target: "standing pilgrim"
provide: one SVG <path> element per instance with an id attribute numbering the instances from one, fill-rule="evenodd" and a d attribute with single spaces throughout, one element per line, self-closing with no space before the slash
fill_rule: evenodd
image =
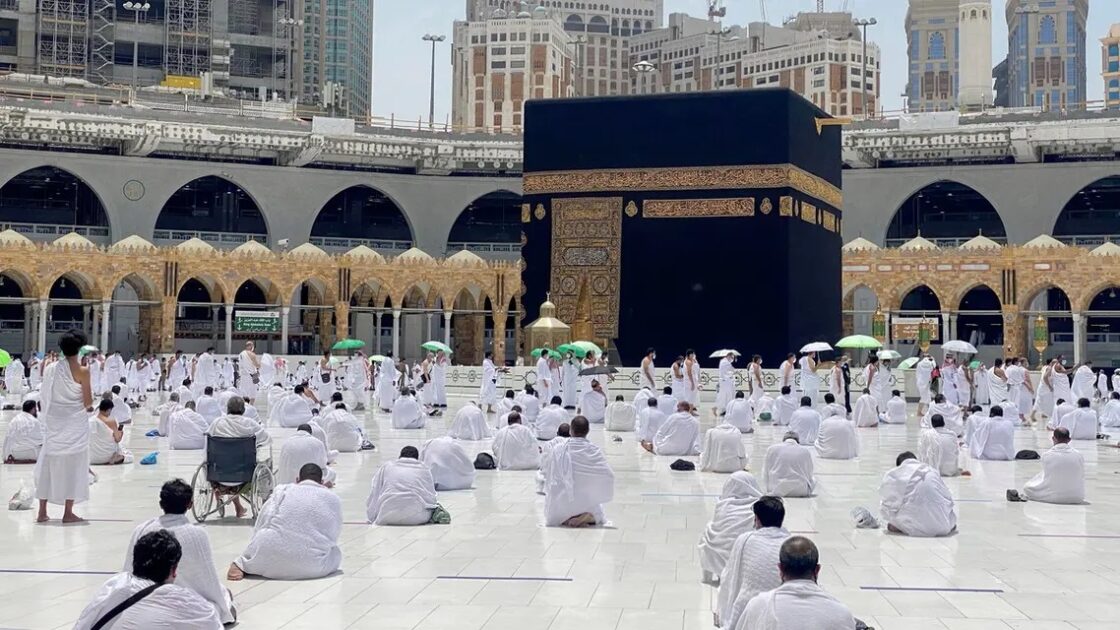
<path id="1" fill-rule="evenodd" d="M 4 375 L 6 392 L 10 395 L 14 394 L 20 397 L 26 392 L 25 381 L 25 367 L 19 356 L 15 356 L 5 370 Z"/>
<path id="2" fill-rule="evenodd" d="M 1094 385 L 1096 377 L 1092 369 L 1092 361 L 1087 361 L 1075 371 L 1073 379 L 1072 390 L 1073 398 L 1078 400 L 1084 398 L 1092 400 L 1094 396 Z"/>
<path id="3" fill-rule="evenodd" d="M 1009 400 L 1009 393 L 1008 376 L 1004 368 L 1004 363 L 1002 359 L 996 358 L 988 380 L 990 404 L 993 406 L 1001 405 Z"/>
<path id="4" fill-rule="evenodd" d="M 727 404 L 730 402 L 735 391 L 735 371 L 734 366 L 735 354 L 728 352 L 721 360 L 719 364 L 719 377 L 717 395 L 715 406 L 713 409 L 713 415 L 725 415 Z"/>
<path id="5" fill-rule="evenodd" d="M 552 351 L 543 351 L 537 360 L 536 369 L 536 382 L 534 387 L 541 399 L 547 400 L 551 400 L 552 382 L 552 378 L 551 367 L 549 363 L 549 355 Z"/>
<path id="6" fill-rule="evenodd" d="M 700 383 L 700 367 L 694 350 L 690 349 L 686 351 L 686 357 L 684 365 L 685 371 L 685 385 L 686 399 L 694 408 L 698 407 Z"/>
<path id="7" fill-rule="evenodd" d="M 579 376 L 580 366 L 575 358 L 574 351 L 567 352 L 561 368 L 561 392 L 562 404 L 565 409 L 574 410 L 578 402 L 579 386 Z"/>
<path id="8" fill-rule="evenodd" d="M 493 407 L 496 401 L 497 369 L 493 361 L 493 354 L 490 350 L 484 353 L 484 360 L 482 366 L 482 377 L 479 397 L 480 405 L 485 407 L 485 413 L 493 413 Z"/>
<path id="9" fill-rule="evenodd" d="M 641 362 L 640 379 L 640 388 L 647 388 L 652 392 L 655 388 L 655 368 L 654 361 L 656 357 L 656 352 L 654 348 L 649 348 Z"/>
<path id="10" fill-rule="evenodd" d="M 846 356 L 842 356 L 839 360 L 835 362 L 829 372 L 829 377 L 828 381 L 829 389 L 828 393 L 832 395 L 834 403 L 842 398 L 844 394 L 845 388 L 843 373 L 843 365 L 847 358 Z M 845 406 L 844 416 L 847 416 L 848 411 Z"/>
<path id="11" fill-rule="evenodd" d="M 386 355 L 386 359 L 381 362 L 381 372 L 378 396 L 378 407 L 384 412 L 390 412 L 396 399 L 398 393 L 397 382 L 399 374 L 391 352 Z"/>
<path id="12" fill-rule="evenodd" d="M 440 350 L 436 354 L 435 360 L 432 366 L 432 386 L 434 384 L 432 405 L 439 408 L 447 408 L 446 375 L 449 359 L 444 351 Z"/>
<path id="13" fill-rule="evenodd" d="M 671 396 L 677 400 L 686 400 L 684 364 L 684 357 L 678 356 L 671 366 Z"/>
<path id="14" fill-rule="evenodd" d="M 762 378 L 762 372 L 761 367 L 762 359 L 760 355 L 756 354 L 752 356 L 751 363 L 748 370 L 749 375 L 748 378 L 750 386 L 750 400 L 751 404 L 754 408 L 755 413 L 758 413 L 757 405 L 759 401 L 765 393 L 765 389 Z"/>
<path id="15" fill-rule="evenodd" d="M 816 352 L 810 352 L 801 357 L 799 364 L 800 372 L 801 389 L 804 396 L 809 398 L 813 407 L 816 407 L 819 403 L 820 378 L 816 373 Z"/>
<path id="16" fill-rule="evenodd" d="M 48 522 L 47 503 L 64 504 L 63 523 L 84 522 L 72 512 L 74 503 L 87 501 L 89 494 L 89 426 L 87 414 L 93 409 L 88 370 L 80 365 L 78 352 L 86 343 L 86 337 L 76 330 L 63 335 L 59 342 L 64 359 L 50 366 L 44 376 L 40 399 L 44 429 L 44 442 L 35 468 L 35 483 L 39 506 L 37 522 Z"/>
<path id="17" fill-rule="evenodd" d="M 923 353 L 922 357 L 915 366 L 915 376 L 916 384 L 919 394 L 919 400 L 917 414 L 920 417 L 924 416 L 927 408 L 930 404 L 932 400 L 931 392 L 932 378 L 933 371 L 936 366 L 934 360 L 927 354 Z"/>
<path id="18" fill-rule="evenodd" d="M 787 387 L 793 388 L 794 384 L 794 376 L 793 374 L 795 365 L 796 355 L 789 352 L 785 361 L 779 366 L 778 385 L 779 391 Z"/>

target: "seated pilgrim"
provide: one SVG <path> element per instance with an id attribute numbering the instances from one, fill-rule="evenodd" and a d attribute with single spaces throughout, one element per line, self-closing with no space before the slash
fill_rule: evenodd
<path id="1" fill-rule="evenodd" d="M 774 409 L 775 399 L 767 393 L 763 392 L 757 399 L 753 401 L 753 410 L 756 418 L 760 421 L 774 421 Z"/>
<path id="2" fill-rule="evenodd" d="M 652 442 L 643 442 L 642 445 L 648 452 L 664 456 L 687 456 L 700 454 L 700 425 L 698 420 L 692 413 L 692 406 L 687 402 L 683 401 L 678 403 L 677 412 L 667 418 L 654 436 Z"/>
<path id="3" fill-rule="evenodd" d="M 393 402 L 391 417 L 391 426 L 395 429 L 421 429 L 425 428 L 426 420 L 423 408 L 410 388 L 401 386 L 399 397 Z"/>
<path id="4" fill-rule="evenodd" d="M 831 417 L 840 417 L 847 419 L 848 415 L 846 407 L 842 404 L 836 402 L 835 396 L 831 393 L 824 394 L 824 404 L 820 410 L 822 420 Z"/>
<path id="5" fill-rule="evenodd" d="M 557 429 L 555 436 L 550 440 L 541 442 L 540 446 L 541 450 L 541 463 L 536 475 L 536 492 L 541 495 L 545 495 L 545 485 L 549 470 L 550 458 L 551 451 L 557 446 L 571 437 L 570 426 L 568 423 L 563 423 Z"/>
<path id="6" fill-rule="evenodd" d="M 605 413 L 605 430 L 619 432 L 629 432 L 635 430 L 637 414 L 633 405 L 626 402 L 622 395 L 618 395 L 613 403 L 609 405 Z"/>
<path id="7" fill-rule="evenodd" d="M 31 400 L 22 403 L 22 411 L 14 416 L 9 423 L 3 446 L 2 455 L 0 463 L 13 464 L 26 464 L 35 463 L 40 449 L 44 441 L 44 434 L 42 422 L 38 418 L 38 402 Z"/>
<path id="8" fill-rule="evenodd" d="M 733 473 L 744 470 L 747 464 L 747 454 L 742 441 L 742 434 L 738 428 L 727 422 L 725 417 L 723 423 L 707 431 L 704 435 L 701 448 L 700 467 L 701 472 L 728 473 Z"/>
<path id="9" fill-rule="evenodd" d="M 755 523 L 753 504 L 764 495 L 754 476 L 747 472 L 741 470 L 733 473 L 723 487 L 721 495 L 716 504 L 712 518 L 701 537 L 698 545 L 703 582 L 716 584 L 727 563 L 728 557 L 735 542 L 739 536 L 754 529 Z"/>
<path id="10" fill-rule="evenodd" d="M 312 435 L 311 428 L 307 423 L 299 426 L 294 435 L 284 442 L 280 451 L 276 476 L 276 485 L 298 483 L 299 474 L 304 465 L 311 463 L 317 465 L 322 469 L 321 478 L 322 483 L 328 488 L 333 487 L 336 476 L 335 472 L 328 467 L 328 454 L 324 445 Z"/>
<path id="11" fill-rule="evenodd" d="M 323 470 L 319 465 L 308 463 L 299 470 L 297 483 L 285 483 L 275 488 L 257 518 L 251 538 L 245 550 L 229 567 L 227 579 L 237 581 L 248 575 L 281 580 L 299 580 L 325 577 L 338 571 L 341 565 L 342 555 L 338 542 L 343 522 L 342 506 L 339 497 L 323 485 Z"/>
<path id="12" fill-rule="evenodd" d="M 178 392 L 170 392 L 168 401 L 157 407 L 158 418 L 157 431 L 160 436 L 165 437 L 169 436 L 169 430 L 170 416 L 176 411 L 182 408 Z"/>
<path id="13" fill-rule="evenodd" d="M 665 386 L 663 390 L 662 394 L 657 397 L 657 408 L 667 417 L 675 413 L 679 401 L 673 396 L 673 391 L 671 386 Z"/>
<path id="14" fill-rule="evenodd" d="M 632 403 L 635 413 L 639 413 L 647 407 L 647 401 L 651 398 L 655 398 L 653 390 L 648 386 L 643 385 L 635 394 Z"/>
<path id="15" fill-rule="evenodd" d="M 431 472 L 435 490 L 440 491 L 470 489 L 474 483 L 476 472 L 473 466 L 473 461 L 459 443 L 453 438 L 449 436 L 443 436 L 426 441 L 420 449 L 420 461 L 427 465 Z"/>
<path id="16" fill-rule="evenodd" d="M 398 525 L 405 526 L 429 524 L 433 510 L 438 506 L 435 485 L 431 469 L 419 460 L 419 453 L 415 447 L 407 446 L 401 450 L 399 459 L 384 463 L 374 476 L 366 505 L 368 522 L 378 525 Z"/>
<path id="17" fill-rule="evenodd" d="M 289 393 L 281 383 L 274 383 L 269 389 L 267 393 L 267 403 L 270 410 L 275 411 L 279 406 L 282 401 Z"/>
<path id="18" fill-rule="evenodd" d="M 121 385 L 114 385 L 109 393 L 103 394 L 103 399 L 107 399 L 113 402 L 111 417 L 121 426 L 131 423 L 132 419 L 132 409 L 121 395 Z"/>
<path id="19" fill-rule="evenodd" d="M 962 440 L 965 445 L 971 444 L 975 434 L 976 427 L 983 421 L 988 421 L 988 416 L 984 414 L 983 409 L 980 405 L 974 405 L 968 409 L 968 414 L 965 420 L 964 425 Z"/>
<path id="20" fill-rule="evenodd" d="M 91 465 L 115 465 L 130 462 L 132 457 L 130 452 L 120 445 L 124 435 L 123 430 L 111 416 L 114 405 L 112 400 L 104 399 L 99 402 L 97 414 L 89 419 L 89 461 Z"/>
<path id="21" fill-rule="evenodd" d="M 124 562 L 124 572 L 133 566 L 135 545 L 143 535 L 166 529 L 179 543 L 182 553 L 175 577 L 175 585 L 192 590 L 211 604 L 224 625 L 236 621 L 236 613 L 231 592 L 222 585 L 214 563 L 210 541 L 206 529 L 190 522 L 186 514 L 193 502 L 192 487 L 180 479 L 174 479 L 163 484 L 160 492 L 159 505 L 164 514 L 146 521 L 135 528 Z"/>
<path id="22" fill-rule="evenodd" d="M 936 414 L 942 416 L 944 422 L 945 428 L 953 432 L 957 435 L 963 435 L 964 429 L 961 408 L 955 404 L 947 402 L 944 394 L 938 394 L 921 420 L 921 424 L 922 428 L 931 428 L 931 417 Z"/>
<path id="23" fill-rule="evenodd" d="M 880 414 L 879 420 L 886 424 L 905 424 L 907 419 L 907 412 L 906 401 L 902 396 L 900 390 L 892 390 L 892 396 L 887 402 L 885 413 Z"/>
<path id="24" fill-rule="evenodd" d="M 188 401 L 185 406 L 180 408 L 171 414 L 168 427 L 169 446 L 170 450 L 202 450 L 205 446 L 205 437 L 210 426 L 209 422 L 195 411 L 195 401 Z"/>
<path id="25" fill-rule="evenodd" d="M 212 422 L 222 415 L 222 407 L 219 401 L 214 395 L 214 391 L 212 387 L 208 386 L 203 389 L 203 394 L 196 399 L 196 411 L 205 418 L 208 422 Z"/>
<path id="26" fill-rule="evenodd" d="M 467 403 L 457 411 L 449 428 L 447 435 L 453 438 L 470 441 L 486 440 L 492 436 L 491 430 L 486 421 L 485 415 L 480 407 L 472 401 Z"/>
<path id="27" fill-rule="evenodd" d="M 900 453 L 896 460 L 896 467 L 885 474 L 880 487 L 880 511 L 889 531 L 915 537 L 935 537 L 946 536 L 956 531 L 957 521 L 953 497 L 938 471 L 920 462 L 911 451 Z"/>
<path id="28" fill-rule="evenodd" d="M 193 401 L 195 398 L 192 387 L 194 383 L 189 379 L 185 379 L 175 391 L 178 394 L 180 403 L 184 404 L 189 401 Z"/>
<path id="29" fill-rule="evenodd" d="M 547 441 L 552 439 L 556 436 L 559 426 L 568 422 L 568 412 L 562 407 L 562 398 L 559 396 L 553 396 L 549 404 L 540 410 L 534 427 L 537 439 Z"/>
<path id="30" fill-rule="evenodd" d="M 887 414 L 880 417 L 876 399 L 870 392 L 870 390 L 865 388 L 860 396 L 855 402 L 851 416 L 852 422 L 858 427 L 872 427 L 877 426 L 880 421 L 887 422 L 890 420 Z M 903 401 L 903 409 L 905 409 L 905 404 Z"/>
<path id="31" fill-rule="evenodd" d="M 499 415 L 510 412 L 516 403 L 517 393 L 515 390 L 510 389 L 505 392 L 504 398 L 500 399 L 495 407 L 495 412 Z"/>
<path id="32" fill-rule="evenodd" d="M 752 521 L 750 526 L 734 540 L 719 580 L 719 588 L 715 610 L 720 628 L 732 629 L 737 628 L 739 619 L 750 600 L 760 593 L 776 588 L 782 584 L 778 566 L 779 551 L 784 541 L 790 537 L 789 531 L 783 527 L 785 513 L 784 504 L 781 498 L 772 496 L 761 496 L 751 504 Z"/>
<path id="33" fill-rule="evenodd" d="M 540 401 L 535 390 L 532 385 L 526 384 L 522 393 L 515 398 L 516 405 L 520 407 L 522 416 L 530 424 L 534 424 L 540 412 L 541 406 Z"/>
<path id="34" fill-rule="evenodd" d="M 989 412 L 989 418 L 978 421 L 972 435 L 972 440 L 969 444 L 971 458 L 977 459 L 1010 461 L 1014 459 L 1016 454 L 1014 443 L 1015 422 L 1005 417 L 1003 408 L 997 405 L 993 405 Z"/>
<path id="35" fill-rule="evenodd" d="M 601 450 L 587 439 L 590 429 L 589 420 L 577 415 L 570 424 L 571 437 L 549 450 L 545 488 L 545 525 L 552 527 L 558 526 L 581 527 L 606 524 L 606 519 L 603 505 L 613 500 L 614 484 L 614 473 Z"/>
<path id="36" fill-rule="evenodd" d="M 227 414 L 219 418 L 211 424 L 206 433 L 208 436 L 215 437 L 237 438 L 256 437 L 256 445 L 258 449 L 271 443 L 271 437 L 263 426 L 254 420 L 244 416 L 245 404 L 244 399 L 234 395 L 227 404 Z"/>
<path id="37" fill-rule="evenodd" d="M 859 456 L 859 439 L 854 423 L 843 416 L 834 415 L 828 417 L 821 422 L 817 439 L 814 445 L 819 457 L 825 459 L 850 460 Z"/>
<path id="38" fill-rule="evenodd" d="M 307 394 L 307 389 L 303 384 L 295 386 L 294 390 L 282 398 L 271 416 L 272 423 L 278 426 L 286 428 L 296 428 L 301 425 L 310 423 L 313 419 L 312 406 L 312 400 Z"/>
<path id="39" fill-rule="evenodd" d="M 1072 413 L 1078 408 L 1072 402 L 1062 399 L 1058 399 L 1055 405 L 1054 412 L 1047 424 L 1048 429 L 1053 429 L 1061 426 L 1061 422 L 1065 415 Z"/>
<path id="40" fill-rule="evenodd" d="M 584 416 L 590 423 L 603 423 L 605 418 L 607 403 L 607 399 L 601 385 L 597 379 L 591 380 L 591 389 L 587 391 L 580 397 L 579 414 Z"/>
<path id="41" fill-rule="evenodd" d="M 805 497 L 812 496 L 815 489 L 814 466 L 811 451 L 801 446 L 797 434 L 791 431 L 785 434 L 782 442 L 768 446 L 763 469 L 767 494 L 783 497 Z"/>
<path id="42" fill-rule="evenodd" d="M 758 594 L 745 607 L 737 628 L 753 630 L 783 630 L 787 629 L 844 630 L 856 627 L 856 622 L 847 606 L 825 591 L 817 582 L 820 569 L 818 549 L 807 537 L 793 536 L 782 543 L 779 554 L 779 570 L 782 584 L 778 588 Z"/>
<path id="43" fill-rule="evenodd" d="M 1120 391 L 1113 391 L 1110 396 L 1107 402 L 1100 410 L 1100 423 L 1101 427 L 1120 427 Z"/>
<path id="44" fill-rule="evenodd" d="M 941 414 L 935 414 L 930 417 L 931 428 L 922 429 L 919 436 L 918 449 L 918 460 L 939 472 L 942 477 L 952 477 L 959 476 L 962 472 L 959 463 L 960 450 L 957 436 L 955 432 L 945 427 L 945 422 Z"/>
<path id="45" fill-rule="evenodd" d="M 816 442 L 821 424 L 821 414 L 813 406 L 812 398 L 804 395 L 800 400 L 801 406 L 791 416 L 789 420 L 789 430 L 798 434 L 800 442 L 808 446 Z"/>
<path id="46" fill-rule="evenodd" d="M 1096 412 L 1092 409 L 1089 399 L 1082 398 L 1078 400 L 1078 406 L 1076 410 L 1063 415 L 1058 426 L 1069 431 L 1072 440 L 1095 440 L 1097 436 L 1099 420 Z"/>
<path id="47" fill-rule="evenodd" d="M 90 604 L 84 609 L 74 626 L 74 630 L 90 630 L 99 624 L 105 630 L 147 629 L 186 630 L 221 630 L 222 622 L 214 605 L 189 588 L 174 583 L 183 552 L 180 544 L 171 532 L 162 529 L 142 535 L 132 549 L 132 563 L 128 571 L 114 575 L 98 590 Z M 127 600 L 146 590 L 148 594 L 132 605 L 102 623 L 102 619 Z"/>
<path id="48" fill-rule="evenodd" d="M 1071 438 L 1068 429 L 1061 427 L 1054 430 L 1052 437 L 1053 447 L 1041 455 L 1042 470 L 1026 483 L 1019 495 L 1025 500 L 1056 504 L 1080 504 L 1085 502 L 1085 481 L 1084 458 L 1070 443 Z"/>
<path id="49" fill-rule="evenodd" d="M 648 442 L 652 443 L 654 437 L 667 417 L 661 410 L 657 399 L 652 398 L 647 401 L 647 407 L 639 413 L 636 434 L 637 439 L 641 442 Z"/>
<path id="50" fill-rule="evenodd" d="M 727 405 L 725 409 L 725 422 L 739 429 L 741 433 L 753 433 L 754 411 L 750 402 L 742 391 L 737 391 L 734 398 Z"/>
<path id="51" fill-rule="evenodd" d="M 492 447 L 496 463 L 499 470 L 535 470 L 539 468 L 540 452 L 536 435 L 532 430 L 521 423 L 521 415 L 512 411 L 508 416 L 506 426 L 497 431 L 494 437 Z"/>
<path id="52" fill-rule="evenodd" d="M 793 397 L 791 386 L 784 386 L 781 390 L 781 394 L 775 401 L 773 407 L 773 420 L 776 425 L 784 426 L 788 425 L 793 414 L 798 409 L 798 401 Z"/>
<path id="53" fill-rule="evenodd" d="M 336 402 L 333 409 L 320 419 L 327 440 L 327 449 L 350 453 L 360 451 L 364 440 L 364 434 L 361 423 L 347 408 L 344 402 Z"/>

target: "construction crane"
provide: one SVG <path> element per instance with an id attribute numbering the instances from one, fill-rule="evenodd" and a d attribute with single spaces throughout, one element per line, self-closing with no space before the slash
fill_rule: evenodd
<path id="1" fill-rule="evenodd" d="M 819 13 L 824 13 L 825 9 L 824 4 L 824 0 L 816 0 L 816 12 Z"/>
<path id="2" fill-rule="evenodd" d="M 712 21 L 726 17 L 726 7 L 723 6 L 723 0 L 708 0 L 708 16 L 710 21 Z"/>
<path id="3" fill-rule="evenodd" d="M 760 7 L 761 21 L 766 24 L 767 21 L 766 6 L 766 0 L 759 0 Z"/>

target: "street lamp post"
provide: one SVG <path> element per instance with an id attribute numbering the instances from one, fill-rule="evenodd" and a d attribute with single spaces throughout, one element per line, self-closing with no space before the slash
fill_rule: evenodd
<path id="1" fill-rule="evenodd" d="M 643 75 L 647 76 L 657 71 L 657 66 L 646 60 L 642 60 L 632 65 L 632 70 L 639 75 L 639 79 L 642 79 Z M 657 84 L 655 80 L 653 87 L 653 93 L 657 93 Z"/>
<path id="2" fill-rule="evenodd" d="M 129 1 L 123 3 L 123 8 L 134 13 L 134 17 L 135 33 L 134 32 L 133 57 L 132 88 L 134 92 L 137 87 L 138 63 L 138 42 L 139 38 L 138 27 L 140 14 L 145 13 L 150 10 L 151 6 L 150 2 L 133 2 Z"/>
<path id="3" fill-rule="evenodd" d="M 421 40 L 431 42 L 431 70 L 430 93 L 429 122 L 429 129 L 434 128 L 434 102 L 435 76 L 435 56 L 436 44 L 445 41 L 446 37 L 441 35 L 424 34 Z"/>
<path id="4" fill-rule="evenodd" d="M 292 57 L 295 46 L 295 27 L 304 25 L 304 19 L 286 18 L 280 18 L 278 22 L 288 35 L 288 47 L 286 63 L 286 97 L 291 100 L 296 89 L 294 82 L 294 65 Z"/>
<path id="5" fill-rule="evenodd" d="M 862 29 L 862 62 L 861 83 L 862 101 L 861 105 L 865 120 L 871 117 L 868 112 L 867 89 L 867 28 L 877 24 L 877 19 L 873 17 L 869 19 L 858 19 L 854 20 L 854 24 Z"/>
<path id="6" fill-rule="evenodd" d="M 578 90 L 576 96 L 585 96 L 587 91 L 586 89 L 585 66 L 586 44 L 588 40 L 585 36 L 581 35 L 575 38 L 577 61 L 577 68 Z"/>

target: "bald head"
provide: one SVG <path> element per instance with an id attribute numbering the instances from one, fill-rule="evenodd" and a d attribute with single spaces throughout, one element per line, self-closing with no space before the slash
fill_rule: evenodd
<path id="1" fill-rule="evenodd" d="M 800 536 L 792 536 L 781 545 L 779 556 L 779 568 L 783 583 L 792 580 L 811 580 L 815 582 L 820 569 L 819 562 L 819 553 L 814 543 L 806 537 Z"/>
<path id="2" fill-rule="evenodd" d="M 586 438 L 589 433 L 589 422 L 584 416 L 576 416 L 571 421 L 570 426 L 571 436 L 575 438 Z"/>

